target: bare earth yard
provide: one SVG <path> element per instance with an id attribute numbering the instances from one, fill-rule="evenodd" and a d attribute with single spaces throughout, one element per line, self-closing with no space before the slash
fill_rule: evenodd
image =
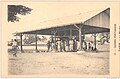
<path id="1" fill-rule="evenodd" d="M 48 52 L 34 53 L 36 52 L 30 53 L 18 53 L 18 57 L 13 57 L 11 54 L 9 55 L 8 74 L 15 75 L 37 75 L 42 74 L 40 75 L 51 74 L 69 74 L 86 75 L 108 75 L 109 73 L 109 51 L 106 50 L 109 50 L 109 47 L 105 47 L 104 49 L 102 45 L 102 50 L 96 53 L 94 52 L 86 52 L 82 51 L 76 52 L 64 52 L 58 53 L 52 52 Z M 100 45 L 99 47 L 101 48 Z"/>

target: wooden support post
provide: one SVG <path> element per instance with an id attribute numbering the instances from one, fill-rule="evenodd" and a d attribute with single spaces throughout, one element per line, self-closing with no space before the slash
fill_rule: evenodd
<path id="1" fill-rule="evenodd" d="M 72 37 L 72 29 L 70 29 L 70 40 Z"/>
<path id="2" fill-rule="evenodd" d="M 85 29 L 83 27 L 82 30 L 82 44 L 85 40 L 85 31 L 84 33 Z"/>
<path id="3" fill-rule="evenodd" d="M 35 40 L 36 52 L 39 52 L 37 48 L 37 34 L 35 34 Z"/>
<path id="4" fill-rule="evenodd" d="M 56 33 L 54 33 L 54 49 L 56 52 Z"/>
<path id="5" fill-rule="evenodd" d="M 79 28 L 78 26 L 74 24 L 74 26 L 78 29 L 79 33 L 78 38 L 79 36 L 79 41 L 80 45 L 79 50 L 82 50 L 82 22 Z"/>
<path id="6" fill-rule="evenodd" d="M 96 45 L 96 34 L 94 34 L 94 50 L 96 51 L 97 50 Z"/>
<path id="7" fill-rule="evenodd" d="M 20 45 L 21 53 L 23 53 L 23 49 L 22 42 L 22 34 L 20 34 Z"/>
<path id="8" fill-rule="evenodd" d="M 83 29 L 83 37 L 85 40 L 85 29 L 83 27 L 82 31 Z"/>
<path id="9" fill-rule="evenodd" d="M 82 48 L 82 28 L 79 28 L 79 41 L 80 45 L 79 50 L 83 49 Z"/>

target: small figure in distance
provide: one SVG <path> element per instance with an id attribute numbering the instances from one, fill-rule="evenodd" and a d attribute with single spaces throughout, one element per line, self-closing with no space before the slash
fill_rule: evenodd
<path id="1" fill-rule="evenodd" d="M 16 39 L 15 38 L 12 45 L 13 55 L 15 57 L 17 57 L 17 53 L 19 48 L 18 45 L 18 43 Z"/>

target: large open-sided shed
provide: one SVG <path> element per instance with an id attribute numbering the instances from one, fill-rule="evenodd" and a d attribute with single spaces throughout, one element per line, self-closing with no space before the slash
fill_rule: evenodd
<path id="1" fill-rule="evenodd" d="M 35 29 L 27 31 L 17 33 L 19 36 L 20 34 L 21 42 L 21 51 L 22 49 L 22 36 L 25 34 L 35 34 L 36 36 L 36 52 L 37 50 L 37 35 L 54 35 L 54 38 L 60 37 L 58 38 L 67 37 L 73 37 L 73 36 L 77 37 L 77 39 L 80 43 L 80 47 L 81 49 L 82 41 L 82 35 L 84 36 L 86 34 L 94 34 L 95 39 L 94 40 L 95 48 L 96 46 L 96 33 L 98 33 L 109 32 L 110 30 L 109 26 L 110 22 L 110 8 L 108 8 L 106 9 L 101 11 L 97 11 L 95 14 L 93 10 L 93 14 L 92 12 L 86 13 L 82 13 L 78 15 L 80 16 L 76 17 L 80 19 L 80 21 L 78 22 L 66 24 L 63 24 L 61 23 L 62 25 L 51 26 L 39 29 Z M 63 21 L 61 21 L 57 23 L 59 23 Z M 68 19 L 70 18 L 65 17 Z M 73 18 L 72 20 L 74 20 Z"/>

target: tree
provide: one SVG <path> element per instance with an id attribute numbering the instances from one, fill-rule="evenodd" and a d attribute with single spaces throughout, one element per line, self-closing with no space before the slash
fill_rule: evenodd
<path id="1" fill-rule="evenodd" d="M 29 34 L 25 35 L 24 41 L 23 39 L 24 44 L 29 44 L 37 42 L 36 41 L 35 35 L 34 35 Z M 40 36 L 42 37 L 37 36 L 37 41 L 46 42 L 47 40 L 48 39 L 44 36 Z"/>
<path id="2" fill-rule="evenodd" d="M 8 22 L 18 22 L 20 18 L 17 16 L 18 14 L 23 15 L 31 14 L 29 13 L 33 10 L 31 8 L 21 5 L 8 5 Z"/>

